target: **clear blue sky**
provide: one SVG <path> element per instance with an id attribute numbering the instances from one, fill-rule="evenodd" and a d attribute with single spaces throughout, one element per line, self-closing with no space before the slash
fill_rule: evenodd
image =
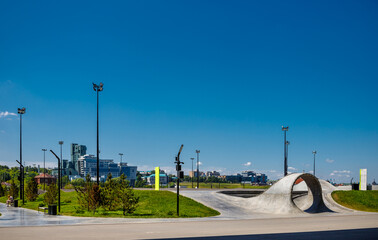
<path id="1" fill-rule="evenodd" d="M 358 179 L 359 168 L 368 168 L 368 183 L 378 179 L 378 13 L 378 2 L 372 1 L 201 1 L 39 1 L 1 1 L 0 9 L 0 164 L 14 165 L 19 156 L 19 116 L 13 116 L 19 106 L 27 108 L 24 118 L 24 160 L 28 164 L 42 164 L 43 158 L 42 147 L 59 151 L 58 140 L 64 140 L 64 158 L 70 159 L 69 144 L 73 142 L 86 145 L 89 153 L 96 153 L 96 96 L 91 83 L 104 82 L 104 90 L 100 96 L 100 129 L 101 157 L 119 159 L 118 153 L 122 152 L 126 161 L 144 171 L 157 165 L 170 171 L 180 144 L 184 144 L 182 155 L 186 172 L 191 168 L 190 157 L 195 157 L 195 150 L 200 149 L 201 170 L 219 170 L 225 175 L 248 169 L 266 173 L 270 179 L 278 179 L 283 173 L 283 138 L 282 125 L 289 125 L 289 167 L 299 172 L 312 170 L 312 151 L 317 150 L 317 176 L 326 179 L 334 178 L 338 182 L 349 182 L 351 178 Z M 56 164 L 52 155 L 47 153 L 48 166 Z"/>

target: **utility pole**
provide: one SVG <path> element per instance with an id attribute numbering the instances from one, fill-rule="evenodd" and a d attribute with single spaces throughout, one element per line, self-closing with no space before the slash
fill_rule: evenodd
<path id="1" fill-rule="evenodd" d="M 286 133 L 289 129 L 288 125 L 287 127 L 282 126 L 282 131 L 284 131 L 284 176 L 288 175 L 287 174 L 288 167 L 287 162 L 287 148 Z"/>
<path id="2" fill-rule="evenodd" d="M 98 85 L 97 86 L 94 82 L 93 85 L 94 92 L 95 90 L 97 94 L 97 185 L 99 185 L 99 92 L 103 90 L 103 84 L 102 82 Z"/>
<path id="3" fill-rule="evenodd" d="M 184 176 L 183 171 L 181 171 L 181 164 L 184 164 L 184 162 L 180 162 L 180 155 L 184 145 L 182 144 L 177 155 L 175 159 L 176 159 L 175 164 L 176 162 L 177 179 L 177 216 L 179 216 L 179 186 L 180 178 L 183 178 Z"/>
<path id="4" fill-rule="evenodd" d="M 197 189 L 199 189 L 199 156 L 200 150 L 196 150 L 197 156 Z"/>
<path id="5" fill-rule="evenodd" d="M 316 150 L 312 152 L 314 156 L 313 165 L 313 175 L 316 176 L 315 173 L 315 159 L 317 152 Z"/>

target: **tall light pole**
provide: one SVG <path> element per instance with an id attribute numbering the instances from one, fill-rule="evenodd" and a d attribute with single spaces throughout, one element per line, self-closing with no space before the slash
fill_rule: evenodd
<path id="1" fill-rule="evenodd" d="M 284 176 L 288 175 L 287 174 L 288 165 L 287 164 L 287 148 L 286 133 L 289 129 L 288 125 L 287 127 L 282 126 L 282 131 L 284 131 Z"/>
<path id="2" fill-rule="evenodd" d="M 64 142 L 63 141 L 59 141 L 60 149 L 60 167 L 59 174 L 60 182 L 59 187 L 60 189 L 64 188 L 61 186 L 63 185 L 62 182 L 62 174 L 63 176 L 62 171 L 63 167 L 62 156 L 62 146 Z"/>
<path id="3" fill-rule="evenodd" d="M 58 209 L 60 213 L 61 208 L 60 195 L 60 191 L 61 191 L 59 187 L 60 185 L 61 180 L 59 176 L 60 168 L 60 160 L 58 156 L 51 150 L 49 151 L 57 158 L 58 162 Z"/>
<path id="4" fill-rule="evenodd" d="M 316 176 L 315 173 L 315 157 L 317 153 L 316 149 L 315 151 L 312 152 L 314 156 L 313 167 L 313 175 Z"/>
<path id="5" fill-rule="evenodd" d="M 196 158 L 190 158 L 192 161 L 192 175 L 191 179 L 192 185 L 192 190 L 194 188 L 193 183 L 194 172 L 193 169 L 193 160 Z"/>
<path id="6" fill-rule="evenodd" d="M 200 150 L 196 150 L 197 156 L 197 189 L 199 189 L 199 156 Z"/>
<path id="7" fill-rule="evenodd" d="M 27 110 L 23 107 L 24 108 L 18 108 L 18 114 L 20 114 L 20 165 L 22 165 L 22 116 L 25 112 Z M 22 170 L 21 174 L 20 191 L 20 199 L 21 197 L 24 205 L 24 171 Z"/>
<path id="8" fill-rule="evenodd" d="M 119 174 L 121 177 L 122 173 L 122 157 L 124 154 L 123 153 L 119 153 L 120 157 L 120 174 Z"/>
<path id="9" fill-rule="evenodd" d="M 44 179 L 43 177 L 44 181 L 44 191 L 45 189 L 45 180 L 46 182 L 45 177 L 46 177 L 45 174 L 46 174 L 45 167 L 45 152 L 48 150 L 46 149 L 42 149 L 42 150 L 44 154 L 44 166 L 43 164 L 44 168 Z"/>
<path id="10" fill-rule="evenodd" d="M 97 185 L 99 185 L 99 92 L 103 90 L 103 84 L 102 82 L 98 85 L 94 83 L 93 84 L 93 88 L 95 92 L 96 90 L 97 96 Z"/>

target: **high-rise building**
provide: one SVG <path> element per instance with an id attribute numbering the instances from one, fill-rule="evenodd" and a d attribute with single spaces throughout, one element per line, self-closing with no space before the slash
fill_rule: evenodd
<path id="1" fill-rule="evenodd" d="M 80 173 L 79 165 L 78 163 L 78 159 L 82 156 L 86 155 L 87 148 L 85 145 L 81 145 L 74 143 L 72 143 L 71 146 L 71 161 L 68 167 L 69 168 L 68 173 L 69 171 L 69 175 L 75 175 L 79 173 Z M 74 171 L 71 170 L 73 169 Z"/>

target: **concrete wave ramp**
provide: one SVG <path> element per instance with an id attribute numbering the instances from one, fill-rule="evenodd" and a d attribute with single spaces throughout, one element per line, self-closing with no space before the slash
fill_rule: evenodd
<path id="1" fill-rule="evenodd" d="M 323 200 L 322 187 L 318 179 L 313 175 L 305 173 L 295 173 L 287 176 L 275 183 L 275 184 L 262 194 L 256 197 L 248 199 L 248 205 L 256 211 L 270 213 L 282 214 L 293 213 L 300 213 L 305 212 L 309 213 L 330 212 L 333 211 L 326 207 Z M 307 191 L 302 194 L 294 191 L 297 179 L 303 179 L 307 186 L 308 192 Z"/>

